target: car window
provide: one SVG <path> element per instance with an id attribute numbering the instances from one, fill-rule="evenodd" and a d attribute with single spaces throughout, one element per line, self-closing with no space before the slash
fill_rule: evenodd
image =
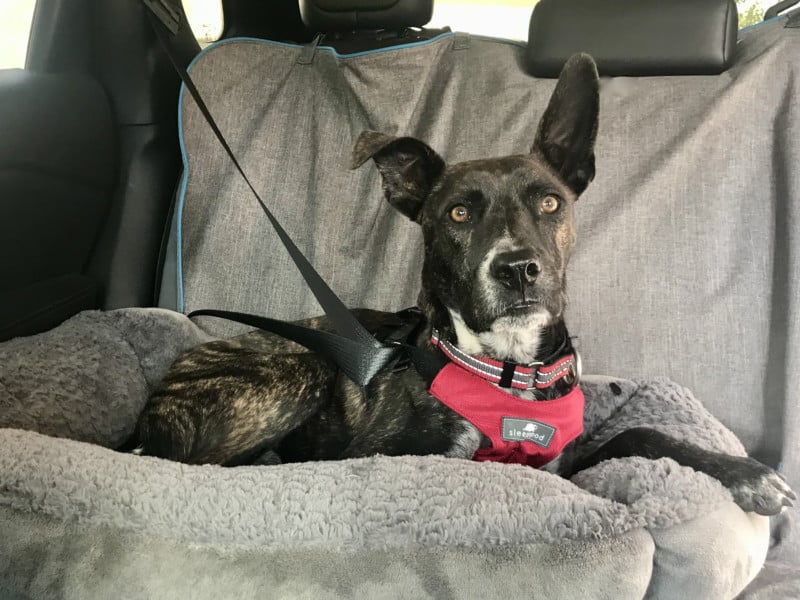
<path id="1" fill-rule="evenodd" d="M 24 68 L 26 59 L 28 42 L 36 0 L 0 0 L 0 69 L 11 68 Z M 221 0 L 182 0 L 189 22 L 202 47 L 219 39 L 223 30 L 223 15 Z"/>
<path id="2" fill-rule="evenodd" d="M 183 6 L 192 30 L 201 46 L 205 46 L 219 39 L 223 33 L 224 20 L 221 0 L 182 0 Z"/>
<path id="3" fill-rule="evenodd" d="M 455 31 L 464 31 L 477 34 L 523 41 L 527 40 L 530 15 L 537 0 L 436 0 L 430 27 L 440 27 L 449 26 Z M 739 14 L 739 28 L 762 22 L 764 11 L 778 0 L 736 0 Z"/>
<path id="4" fill-rule="evenodd" d="M 27 52 L 27 47 L 36 0 L 0 0 L 0 69 L 13 68 L 24 68 Z"/>
<path id="5" fill-rule="evenodd" d="M 449 26 L 453 30 L 495 37 L 525 41 L 528 37 L 528 27 L 532 10 L 537 0 L 435 0 L 433 16 L 429 27 L 440 27 Z"/>
<path id="6" fill-rule="evenodd" d="M 771 5 L 775 4 L 778 0 L 736 0 L 739 17 L 739 27 L 741 28 L 753 25 L 762 21 L 764 13 Z"/>

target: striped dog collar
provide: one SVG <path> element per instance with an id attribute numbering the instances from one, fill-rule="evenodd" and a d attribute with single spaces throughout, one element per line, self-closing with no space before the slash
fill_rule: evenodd
<path id="1" fill-rule="evenodd" d="M 439 347 L 446 356 L 453 362 L 472 373 L 503 388 L 513 388 L 525 390 L 548 388 L 561 379 L 568 376 L 572 378 L 571 384 L 577 384 L 581 374 L 581 361 L 578 352 L 561 357 L 551 364 L 536 362 L 525 365 L 507 361 L 499 361 L 484 357 L 470 355 L 460 350 L 452 343 L 441 338 L 438 330 L 434 329 L 432 333 L 432 342 L 434 346 Z"/>

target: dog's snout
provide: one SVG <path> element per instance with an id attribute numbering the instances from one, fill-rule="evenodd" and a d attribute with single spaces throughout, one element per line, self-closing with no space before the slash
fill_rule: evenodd
<path id="1" fill-rule="evenodd" d="M 535 282 L 541 270 L 540 264 L 530 250 L 518 250 L 514 251 L 498 254 L 491 263 L 490 270 L 491 276 L 506 287 L 514 289 L 522 289 L 526 284 L 530 284 Z"/>

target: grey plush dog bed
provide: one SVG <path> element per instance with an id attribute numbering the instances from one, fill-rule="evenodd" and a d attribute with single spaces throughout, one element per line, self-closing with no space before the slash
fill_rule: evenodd
<path id="1" fill-rule="evenodd" d="M 643 598 L 713 599 L 734 597 L 759 570 L 769 544 L 768 519 L 743 513 L 716 481 L 666 460 L 624 459 L 601 464 L 568 481 L 524 467 L 428 457 L 372 458 L 352 461 L 228 469 L 182 465 L 109 451 L 128 436 L 150 389 L 179 351 L 210 338 L 180 314 L 161 309 L 82 314 L 49 333 L 0 345 L 0 436 L 0 598 L 518 598 Z M 793 298 L 797 296 L 796 145 L 800 130 L 796 98 L 798 30 L 774 22 L 741 34 L 735 65 L 719 77 L 615 78 L 602 80 L 597 178 L 580 202 L 579 243 L 571 265 L 569 322 L 591 371 L 622 373 L 630 378 L 666 372 L 686 383 L 771 466 L 781 458 L 786 476 L 797 488 L 800 321 Z M 192 75 L 254 184 L 321 273 L 348 305 L 396 310 L 416 299 L 421 251 L 418 230 L 384 203 L 376 170 L 347 171 L 351 143 L 364 128 L 413 135 L 427 141 L 449 161 L 526 151 L 555 82 L 530 78 L 523 70 L 523 46 L 447 33 L 425 44 L 349 57 L 326 50 L 248 40 L 225 41 L 206 50 L 192 66 Z M 169 239 L 160 304 L 180 311 L 223 307 L 293 320 L 320 312 L 187 94 L 181 101 L 181 130 L 186 172 Z M 669 382 L 591 378 L 584 383 L 587 399 L 585 449 L 632 425 L 650 425 L 709 448 L 742 454 L 742 445 L 685 390 Z M 748 591 L 747 599 L 799 598 L 794 510 L 775 520 L 773 561 Z M 202 327 L 218 336 L 239 332 L 231 323 L 208 320 Z"/>
<path id="2" fill-rule="evenodd" d="M 431 457 L 376 457 L 357 460 L 226 469 L 214 466 L 190 466 L 108 450 L 128 437 L 150 390 L 179 352 L 210 338 L 182 315 L 157 308 L 82 313 L 51 332 L 0 344 L 0 453 L 0 597 L 75 598 L 259 597 L 369 598 L 504 598 L 522 588 L 541 598 L 732 598 L 756 575 L 764 560 L 769 539 L 768 519 L 743 513 L 717 481 L 668 460 L 621 459 L 606 462 L 576 475 L 572 481 L 526 467 Z M 737 438 L 709 415 L 690 392 L 666 380 L 634 381 L 595 377 L 584 382 L 587 401 L 585 449 L 635 424 L 650 425 L 709 448 L 743 455 Z"/>

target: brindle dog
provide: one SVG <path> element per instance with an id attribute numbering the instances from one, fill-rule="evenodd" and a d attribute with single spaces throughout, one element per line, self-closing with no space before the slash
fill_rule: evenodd
<path id="1" fill-rule="evenodd" d="M 525 364 L 573 351 L 564 321 L 566 268 L 575 243 L 574 203 L 594 177 L 594 145 L 598 120 L 598 75 L 592 58 L 579 54 L 566 63 L 541 122 L 530 153 L 447 165 L 431 148 L 417 139 L 364 132 L 353 151 L 353 169 L 372 158 L 380 172 L 387 202 L 421 226 L 425 241 L 421 291 L 418 304 L 425 318 L 414 343 L 429 353 L 439 352 L 429 341 L 434 327 L 465 352 Z M 179 357 L 149 401 L 135 432 L 142 453 L 190 463 L 240 464 L 266 461 L 263 456 L 278 457 L 283 462 L 334 459 L 372 455 L 436 454 L 470 459 L 480 446 L 489 442 L 473 425 L 428 394 L 426 382 L 413 368 L 380 374 L 363 391 L 323 359 L 290 342 L 260 331 L 202 345 Z M 642 427 L 621 434 L 576 464 L 574 443 L 544 468 L 566 475 L 613 456 L 669 457 L 721 480 L 744 510 L 773 515 L 796 497 L 776 472 L 755 460 L 710 452 Z M 362 310 L 353 312 L 379 339 L 400 324 L 393 314 Z M 534 401 L 566 394 L 574 383 L 564 379 L 545 392 L 513 391 Z M 305 324 L 331 330 L 326 319 L 311 319 Z"/>

